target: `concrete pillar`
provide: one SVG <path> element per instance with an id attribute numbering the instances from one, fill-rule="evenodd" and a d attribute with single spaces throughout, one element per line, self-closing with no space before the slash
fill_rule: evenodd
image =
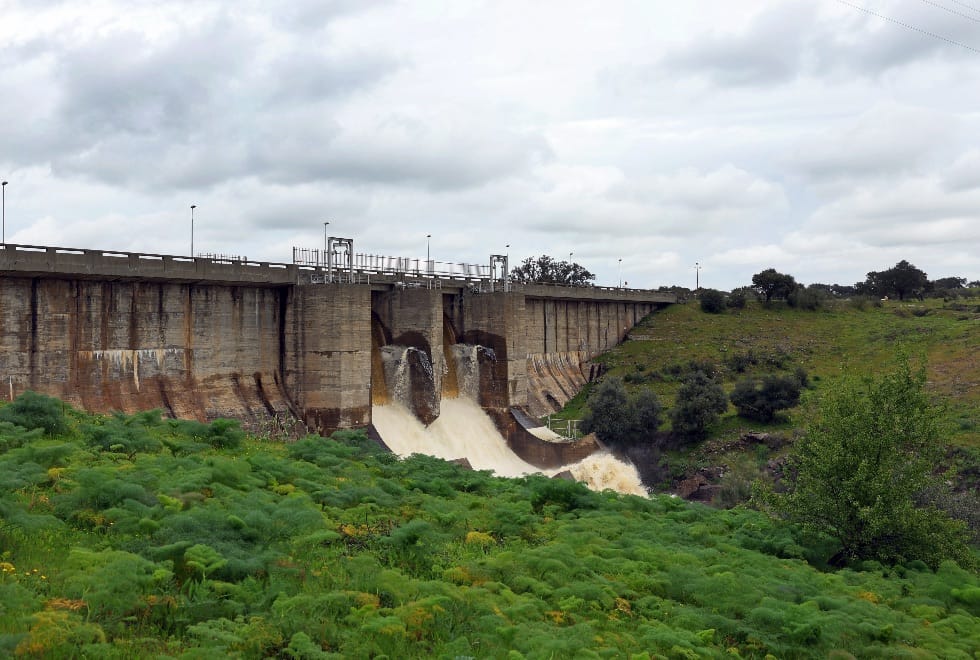
<path id="1" fill-rule="evenodd" d="M 439 416 L 443 377 L 446 367 L 443 345 L 443 295 L 441 290 L 409 287 L 403 288 L 395 287 L 389 290 L 372 292 L 371 311 L 382 325 L 386 338 L 390 338 L 391 345 L 414 349 L 418 351 L 402 356 L 408 363 L 407 368 L 411 386 L 410 401 L 405 402 L 419 420 L 428 425 Z"/>
<path id="2" fill-rule="evenodd" d="M 371 292 L 369 285 L 333 284 L 295 285 L 283 312 L 284 319 L 283 366 L 286 388 L 300 415 L 312 431 L 327 434 L 341 428 L 365 427 L 370 423 L 371 393 Z"/>

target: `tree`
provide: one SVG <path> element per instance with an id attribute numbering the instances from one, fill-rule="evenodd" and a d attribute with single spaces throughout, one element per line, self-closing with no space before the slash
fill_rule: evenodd
<path id="1" fill-rule="evenodd" d="M 694 440 L 700 440 L 706 436 L 708 427 L 716 422 L 721 414 L 727 410 L 728 400 L 721 385 L 702 371 L 696 371 L 687 377 L 677 393 L 674 406 L 670 412 L 672 428 L 675 434 Z"/>
<path id="2" fill-rule="evenodd" d="M 771 375 L 765 377 L 761 381 L 754 378 L 743 379 L 737 383 L 734 390 L 730 396 L 731 401 L 738 411 L 738 415 L 745 418 L 763 422 L 773 421 L 779 411 L 793 407 L 799 403 L 801 388 L 800 381 L 796 378 Z"/>
<path id="3" fill-rule="evenodd" d="M 700 303 L 700 307 L 702 311 L 715 314 L 722 313 L 725 309 L 725 295 L 720 291 L 712 289 L 702 289 L 699 295 Z"/>
<path id="4" fill-rule="evenodd" d="M 520 283 L 576 285 L 580 286 L 589 285 L 594 281 L 595 275 L 578 264 L 565 261 L 558 262 L 548 255 L 542 255 L 536 258 L 529 257 L 524 260 L 521 265 L 511 270 L 510 276 L 511 280 Z"/>
<path id="5" fill-rule="evenodd" d="M 919 294 L 927 288 L 929 282 L 927 274 L 904 259 L 890 269 L 878 272 L 874 271 L 868 273 L 865 282 L 856 285 L 860 292 L 872 295 L 884 296 L 893 294 L 898 296 L 900 300 L 904 300 L 906 295 L 913 294 Z"/>
<path id="6" fill-rule="evenodd" d="M 787 494 L 764 494 L 762 498 L 776 512 L 812 531 L 829 535 L 839 542 L 839 550 L 830 562 L 838 565 L 854 559 L 873 559 L 886 562 L 896 562 L 916 559 L 936 567 L 944 559 L 969 561 L 965 526 L 935 507 L 916 504 L 926 490 L 943 487 L 942 479 L 933 472 L 944 456 L 942 409 L 932 404 L 925 390 L 926 375 L 924 367 L 914 370 L 906 357 L 901 359 L 896 370 L 878 377 L 848 377 L 821 402 L 820 416 L 797 444 L 786 474 L 796 474 Z"/>
<path id="7" fill-rule="evenodd" d="M 774 268 L 769 268 L 752 276 L 753 289 L 760 295 L 764 297 L 766 303 L 768 303 L 774 298 L 778 299 L 785 298 L 796 288 L 797 284 L 794 278 L 790 275 L 778 273 Z"/>
<path id="8" fill-rule="evenodd" d="M 930 283 L 933 289 L 939 290 L 948 289 L 956 289 L 965 288 L 967 281 L 967 279 L 963 277 L 944 277 L 933 281 Z"/>
<path id="9" fill-rule="evenodd" d="M 622 449 L 641 444 L 649 440 L 661 424 L 662 407 L 656 395 L 652 390 L 644 388 L 631 396 L 627 394 L 623 381 L 617 377 L 611 377 L 604 380 L 591 395 L 588 400 L 589 409 L 583 417 L 580 427 L 585 433 L 594 432 L 602 442 L 612 447 Z"/>

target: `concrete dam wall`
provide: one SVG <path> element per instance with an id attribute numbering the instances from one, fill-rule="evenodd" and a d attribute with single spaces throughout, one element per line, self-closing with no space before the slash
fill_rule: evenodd
<path id="1" fill-rule="evenodd" d="M 618 343 L 638 320 L 673 298 L 661 293 L 592 287 L 514 286 L 503 292 L 503 282 L 445 280 L 353 272 L 331 283 L 319 269 L 287 265 L 0 245 L 0 375 L 6 399 L 29 389 L 50 394 L 90 411 L 161 409 L 171 416 L 207 420 L 225 416 L 257 424 L 275 415 L 293 415 L 318 432 L 371 425 L 371 405 L 399 399 L 426 425 L 439 416 L 441 399 L 465 392 L 490 414 L 509 442 L 526 444 L 525 453 L 538 453 L 538 463 L 558 462 L 524 433 L 511 410 L 518 407 L 535 416 L 557 409 L 589 379 L 588 360 Z"/>

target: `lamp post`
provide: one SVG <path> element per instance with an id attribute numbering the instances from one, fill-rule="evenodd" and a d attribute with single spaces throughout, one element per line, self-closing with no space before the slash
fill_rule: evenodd
<path id="1" fill-rule="evenodd" d="M 2 191 L 2 235 L 0 235 L 0 243 L 5 243 L 5 188 L 8 183 L 7 181 L 2 181 L 2 186 L 0 186 L 0 191 Z"/>
<path id="2" fill-rule="evenodd" d="M 699 283 L 699 273 L 701 269 L 700 263 L 696 262 L 695 266 L 696 274 L 696 286 L 695 293 L 697 293 L 698 292 L 700 288 Z"/>
<path id="3" fill-rule="evenodd" d="M 622 262 L 622 258 L 618 258 L 618 266 L 619 284 L 619 288 L 622 288 L 622 277 L 621 270 Z"/>
<path id="4" fill-rule="evenodd" d="M 326 264 L 328 251 L 327 228 L 330 223 L 329 221 L 323 221 L 324 231 L 324 239 L 323 260 L 325 266 Z"/>
<path id="5" fill-rule="evenodd" d="M 427 240 L 427 256 L 426 260 L 427 264 L 427 269 L 429 268 L 430 256 L 430 246 L 431 234 L 427 234 L 426 236 Z"/>
<path id="6" fill-rule="evenodd" d="M 190 254 L 191 258 L 194 258 L 194 210 L 196 209 L 196 205 L 190 205 L 191 213 L 191 247 Z"/>

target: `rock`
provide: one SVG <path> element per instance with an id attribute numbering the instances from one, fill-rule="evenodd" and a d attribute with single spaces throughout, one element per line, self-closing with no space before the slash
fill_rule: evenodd
<path id="1" fill-rule="evenodd" d="M 572 481 L 577 481 L 573 475 L 570 470 L 564 470 L 557 473 L 551 478 Z"/>
<path id="2" fill-rule="evenodd" d="M 692 499 L 692 496 L 702 487 L 710 485 L 709 481 L 703 474 L 697 474 L 678 483 L 675 491 L 677 495 L 685 499 Z"/>
<path id="3" fill-rule="evenodd" d="M 470 462 L 467 458 L 463 457 L 449 460 L 448 462 L 458 465 L 468 470 L 472 470 L 473 468 Z"/>
<path id="4" fill-rule="evenodd" d="M 719 485 L 709 484 L 701 487 L 690 496 L 688 500 L 708 503 L 712 502 L 722 487 Z"/>

